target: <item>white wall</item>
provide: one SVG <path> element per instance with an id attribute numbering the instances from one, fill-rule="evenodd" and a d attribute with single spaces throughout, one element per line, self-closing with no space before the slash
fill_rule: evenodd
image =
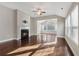
<path id="1" fill-rule="evenodd" d="M 16 23 L 17 25 L 16 16 L 16 12 L 13 10 L 8 8 L 1 5 L 0 6 L 0 41 L 7 40 L 12 38 L 16 38 L 16 33 L 17 35 L 16 30 Z"/>
<path id="2" fill-rule="evenodd" d="M 25 13 L 19 10 L 15 10 L 17 11 L 17 39 L 21 39 L 21 29 L 27 29 L 25 28 L 30 29 L 30 17 Z M 24 26 L 23 25 L 22 21 L 25 20 L 28 22 L 28 23 L 26 27 Z"/>
<path id="3" fill-rule="evenodd" d="M 37 35 L 37 20 L 31 19 L 30 20 L 30 33 L 31 35 L 29 36 L 36 35 Z"/>
<path id="4" fill-rule="evenodd" d="M 64 36 L 65 34 L 65 20 L 62 18 L 58 18 L 57 23 L 57 35 L 60 36 Z"/>

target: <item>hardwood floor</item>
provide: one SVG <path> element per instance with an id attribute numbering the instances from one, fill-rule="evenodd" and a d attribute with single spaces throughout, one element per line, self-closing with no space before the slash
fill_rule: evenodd
<path id="1" fill-rule="evenodd" d="M 63 38 L 58 38 L 57 36 L 57 41 L 55 44 L 53 39 L 56 39 L 54 38 L 48 39 L 50 38 L 46 39 L 49 40 L 49 42 L 46 42 L 48 41 L 38 43 L 38 41 L 37 36 L 33 36 L 29 39 L 31 39 L 30 43 L 25 45 L 26 46 L 23 46 L 7 54 L 9 56 L 66 56 L 67 54 L 66 46 L 65 41 L 65 39 Z M 52 40 L 51 42 L 50 40 Z"/>
<path id="2" fill-rule="evenodd" d="M 0 43 L 0 56 L 3 56 L 12 51 L 18 48 L 17 41 L 18 40 L 14 39 L 12 40 L 1 42 Z"/>

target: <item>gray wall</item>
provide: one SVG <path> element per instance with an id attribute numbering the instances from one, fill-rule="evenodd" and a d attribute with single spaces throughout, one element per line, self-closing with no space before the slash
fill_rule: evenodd
<path id="1" fill-rule="evenodd" d="M 17 35 L 16 30 L 16 26 L 17 28 L 16 24 L 17 26 L 16 17 L 16 12 L 15 11 L 1 5 L 0 6 L 0 41 L 7 40 L 12 38 L 16 38 L 16 33 Z"/>
<path id="2" fill-rule="evenodd" d="M 21 39 L 21 28 L 23 27 L 22 22 L 23 20 L 27 20 L 28 22 L 28 28 L 30 26 L 29 22 L 30 24 L 30 17 L 25 13 L 19 10 L 14 10 L 1 5 L 0 6 L 0 40 L 1 42 L 5 40 L 6 41 L 10 39 Z"/>

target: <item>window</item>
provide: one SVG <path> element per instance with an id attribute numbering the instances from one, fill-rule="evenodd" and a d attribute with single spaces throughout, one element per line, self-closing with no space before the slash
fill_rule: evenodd
<path id="1" fill-rule="evenodd" d="M 67 20 L 68 22 L 67 21 L 68 28 L 67 26 L 68 37 L 70 37 L 71 31 L 70 33 L 71 28 L 70 17 L 70 15 L 69 15 Z"/>
<path id="2" fill-rule="evenodd" d="M 77 44 L 78 44 L 78 4 L 74 9 L 71 14 L 71 37 L 73 41 Z"/>
<path id="3" fill-rule="evenodd" d="M 67 37 L 68 33 L 68 29 L 67 31 L 68 27 L 67 29 L 68 26 L 67 24 L 68 22 L 68 18 L 66 18 L 65 21 L 65 34 Z"/>
<path id="4" fill-rule="evenodd" d="M 67 19 L 66 17 L 65 25 L 65 29 L 66 33 L 65 31 L 66 35 L 66 36 L 70 37 L 70 28 L 71 30 L 70 26 L 71 28 L 70 19 L 70 15 L 68 15 Z"/>
<path id="5" fill-rule="evenodd" d="M 65 21 L 65 35 L 67 36 L 72 40 L 74 40 L 72 41 L 78 45 L 78 4 L 73 10 L 71 13 L 72 14 L 69 14 Z"/>
<path id="6" fill-rule="evenodd" d="M 55 31 L 55 24 L 54 24 L 50 22 L 45 22 L 47 23 L 43 24 L 42 28 L 44 32 L 51 32 Z"/>
<path id="7" fill-rule="evenodd" d="M 41 31 L 44 32 L 56 32 L 57 28 L 57 19 L 53 19 L 51 20 L 47 20 L 41 23 L 42 27 L 41 25 Z"/>

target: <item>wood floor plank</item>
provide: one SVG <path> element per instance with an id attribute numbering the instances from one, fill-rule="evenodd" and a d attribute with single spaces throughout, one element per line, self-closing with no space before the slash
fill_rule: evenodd
<path id="1" fill-rule="evenodd" d="M 57 42 L 55 43 L 52 41 L 54 40 L 47 42 L 36 43 L 38 42 L 37 37 L 38 36 L 35 37 L 34 35 L 31 39 L 30 43 L 29 44 L 19 48 L 7 54 L 7 55 L 12 56 L 65 56 L 66 55 L 65 51 L 66 52 L 65 48 L 66 46 L 64 39 L 65 38 L 57 38 Z M 48 38 L 50 40 L 55 38 Z"/>

